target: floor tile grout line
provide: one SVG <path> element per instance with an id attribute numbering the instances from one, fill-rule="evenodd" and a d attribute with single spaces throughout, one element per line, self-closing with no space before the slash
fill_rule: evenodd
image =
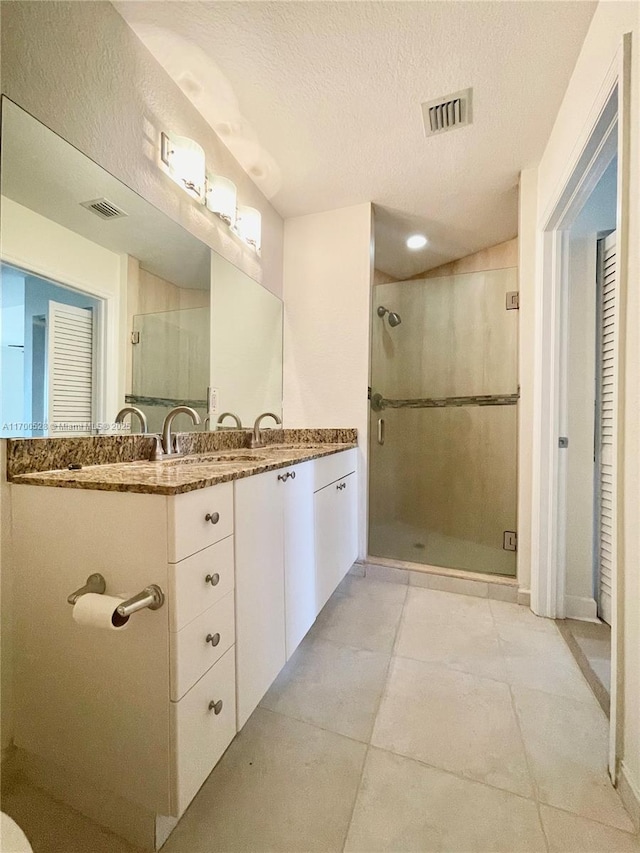
<path id="1" fill-rule="evenodd" d="M 524 735 L 518 713 L 514 694 L 512 689 L 512 685 L 508 685 L 509 692 L 513 714 L 520 739 L 530 780 L 531 782 L 540 826 L 548 853 L 550 850 L 550 844 L 542 817 L 539 786 L 534 772 L 532 763 L 525 740 Z M 499 640 L 500 644 L 503 641 Z"/>
<path id="2" fill-rule="evenodd" d="M 261 710 L 284 718 L 290 720 L 307 725 L 320 731 L 340 737 L 362 746 L 369 746 L 369 742 L 365 740 L 361 740 L 350 735 L 339 732 L 334 729 L 330 729 L 317 723 L 293 715 L 280 710 L 276 710 L 260 704 L 257 707 Z"/>
<path id="3" fill-rule="evenodd" d="M 532 687 L 525 684 L 514 683 L 507 680 L 502 680 L 493 676 L 472 672 L 454 667 L 445 662 L 439 661 L 427 661 L 404 654 L 398 654 L 394 653 L 392 657 L 408 660 L 418 663 L 422 663 L 428 666 L 436 666 L 441 667 L 450 671 L 472 676 L 512 687 L 519 687 L 549 696 L 554 697 L 583 705 L 590 705 L 592 701 L 589 701 L 548 690 L 544 690 L 539 687 Z"/>
<path id="4" fill-rule="evenodd" d="M 408 585 L 407 585 L 399 618 L 397 623 L 390 655 L 383 681 L 383 686 L 379 696 L 373 716 L 373 723 L 371 729 L 360 776 L 356 790 L 352 808 L 342 848 L 343 853 L 348 839 L 362 785 L 368 757 L 372 746 L 371 742 L 381 705 L 385 697 L 389 678 L 389 674 L 394 657 L 393 653 L 399 634 L 404 617 L 408 594 Z"/>

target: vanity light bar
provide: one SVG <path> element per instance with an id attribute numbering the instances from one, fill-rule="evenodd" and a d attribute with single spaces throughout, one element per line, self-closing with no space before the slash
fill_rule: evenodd
<path id="1" fill-rule="evenodd" d="M 160 147 L 160 158 L 171 178 L 201 204 L 225 222 L 227 226 L 259 255 L 261 251 L 261 214 L 257 209 L 237 204 L 237 191 L 233 182 L 225 177 L 207 172 L 204 151 L 200 145 L 187 137 L 176 136 L 161 132 Z"/>

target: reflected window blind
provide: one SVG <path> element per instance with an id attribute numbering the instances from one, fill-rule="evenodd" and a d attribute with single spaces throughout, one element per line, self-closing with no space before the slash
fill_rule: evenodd
<path id="1" fill-rule="evenodd" d="M 610 624 L 612 604 L 612 580 L 614 569 L 615 507 L 615 398 L 617 319 L 617 256 L 616 235 L 615 231 L 602 242 L 601 255 L 599 356 L 598 384 L 599 408 L 598 438 L 599 442 L 599 500 L 598 513 L 599 609 L 601 618 Z"/>
<path id="2" fill-rule="evenodd" d="M 94 326 L 92 309 L 84 309 L 50 301 L 48 316 L 48 400 L 49 434 L 89 430 L 93 417 L 94 383 Z"/>

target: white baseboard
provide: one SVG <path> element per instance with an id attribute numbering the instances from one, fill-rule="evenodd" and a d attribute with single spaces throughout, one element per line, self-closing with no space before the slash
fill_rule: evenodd
<path id="1" fill-rule="evenodd" d="M 617 790 L 635 826 L 636 830 L 640 829 L 640 788 L 630 776 L 624 761 L 620 762 L 617 784 Z"/>
<path id="2" fill-rule="evenodd" d="M 594 598 L 588 597 L 565 595 L 565 617 L 576 620 L 598 622 L 597 611 L 597 604 Z"/>

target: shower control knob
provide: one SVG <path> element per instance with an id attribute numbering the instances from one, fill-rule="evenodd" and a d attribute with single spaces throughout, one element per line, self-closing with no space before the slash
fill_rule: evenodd
<path id="1" fill-rule="evenodd" d="M 206 575 L 205 580 L 206 583 L 210 583 L 213 586 L 215 586 L 219 583 L 220 577 L 218 573 L 213 573 L 215 574 L 210 574 Z"/>
<path id="2" fill-rule="evenodd" d="M 208 634 L 206 638 L 206 643 L 211 643 L 212 647 L 216 647 L 220 641 L 220 635 L 217 631 L 215 634 Z"/>
<path id="3" fill-rule="evenodd" d="M 211 700 L 208 707 L 211 712 L 212 709 L 217 716 L 220 713 L 223 707 L 223 701 L 221 700 L 215 701 Z"/>
<path id="4" fill-rule="evenodd" d="M 218 512 L 213 512 L 215 513 L 207 513 L 205 516 L 205 521 L 208 521 L 214 524 L 218 523 L 220 516 Z"/>

